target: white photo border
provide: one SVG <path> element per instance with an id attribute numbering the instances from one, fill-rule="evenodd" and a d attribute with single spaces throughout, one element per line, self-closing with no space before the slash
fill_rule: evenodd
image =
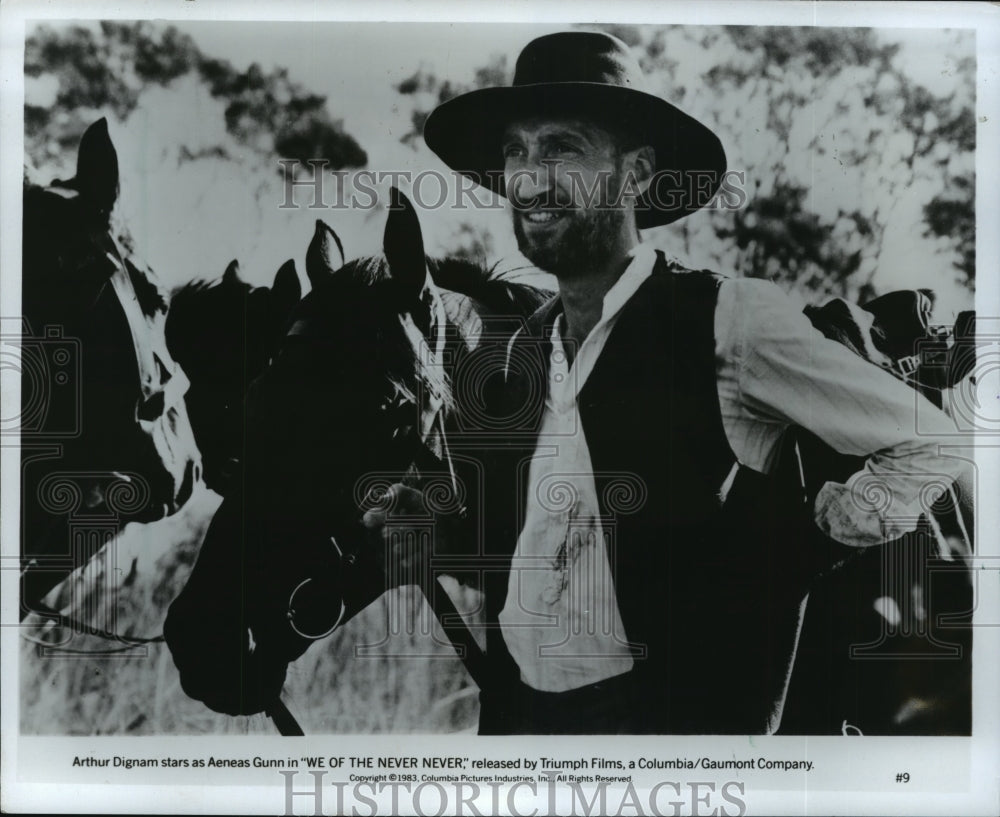
<path id="1" fill-rule="evenodd" d="M 1000 232 L 996 228 L 1000 192 L 1000 7 L 989 4 L 790 2 L 620 2 L 613 4 L 579 0 L 571 3 L 510 1 L 475 4 L 429 0 L 418 2 L 315 3 L 301 1 L 150 0 L 141 6 L 107 2 L 31 2 L 16 0 L 0 7 L 0 56 L 2 148 L 0 210 L 2 216 L 0 316 L 20 314 L 20 226 L 23 143 L 23 78 L 25 21 L 46 19 L 271 20 L 548 23 L 579 22 L 726 24 L 916 28 L 976 28 L 977 313 L 1000 318 Z M 1000 793 L 1000 710 L 995 692 L 1000 674 L 1000 604 L 996 581 L 986 582 L 979 606 L 974 651 L 974 735 L 970 738 L 867 738 L 846 748 L 841 738 L 695 738 L 603 737 L 589 741 L 576 738 L 489 738 L 473 736 L 333 736 L 296 739 L 254 737 L 253 753 L 281 757 L 398 754 L 508 757 L 527 753 L 561 756 L 648 751 L 654 740 L 720 756 L 754 747 L 770 757 L 808 757 L 835 765 L 843 787 L 745 791 L 748 813 L 796 814 L 995 814 Z M 204 785 L 102 783 L 98 774 L 88 783 L 66 779 L 65 758 L 99 747 L 102 755 L 197 751 L 221 756 L 246 752 L 245 737 L 108 738 L 23 737 L 19 735 L 18 680 L 18 448 L 4 447 L 0 466 L 2 569 L 2 752 L 3 810 L 12 812 L 95 813 L 273 813 L 284 809 L 284 784 L 273 771 Z M 902 766 L 954 777 L 953 784 L 937 790 L 872 789 L 862 781 L 873 768 L 887 774 Z M 981 500 L 977 522 L 982 563 L 1000 558 L 1000 504 Z M 983 497 L 995 496 L 1000 480 L 1000 447 L 982 446 L 976 453 Z M 21 395 L 17 378 L 4 369 L 2 388 L 3 417 L 16 414 Z M 295 813 L 312 813 L 311 804 L 298 799 Z M 527 798 L 522 802 L 528 813 L 545 801 Z M 310 786 L 304 774 L 296 788 Z M 334 813 L 332 798 L 323 813 Z"/>

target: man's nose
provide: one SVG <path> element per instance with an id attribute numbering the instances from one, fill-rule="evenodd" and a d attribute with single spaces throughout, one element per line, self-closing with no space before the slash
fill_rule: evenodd
<path id="1" fill-rule="evenodd" d="M 516 207 L 522 207 L 530 204 L 535 200 L 543 196 L 552 188 L 554 168 L 552 162 L 534 153 L 529 153 L 513 170 L 508 173 L 505 181 L 508 200 Z"/>

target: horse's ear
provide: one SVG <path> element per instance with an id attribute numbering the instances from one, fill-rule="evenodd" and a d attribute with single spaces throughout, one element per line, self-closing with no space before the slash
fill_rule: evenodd
<path id="1" fill-rule="evenodd" d="M 293 258 L 289 259 L 280 267 L 275 276 L 271 290 L 273 299 L 279 310 L 283 313 L 289 312 L 301 298 L 301 287 Z"/>
<path id="2" fill-rule="evenodd" d="M 233 259 L 228 265 L 222 277 L 222 282 L 225 284 L 243 284 L 240 274 L 239 264 L 237 259 Z"/>
<path id="3" fill-rule="evenodd" d="M 88 127 L 82 137 L 78 153 L 75 187 L 83 198 L 95 206 L 97 210 L 103 213 L 110 213 L 117 199 L 119 188 L 119 170 L 117 154 L 109 135 L 106 118 L 102 118 Z"/>
<path id="4" fill-rule="evenodd" d="M 383 239 L 383 250 L 393 281 L 399 285 L 403 303 L 411 303 L 418 298 L 426 285 L 427 273 L 421 229 L 415 209 L 407 197 L 396 188 L 392 186 L 390 196 L 390 208 Z"/>
<path id="5" fill-rule="evenodd" d="M 314 234 L 306 253 L 306 271 L 311 285 L 315 288 L 321 280 L 344 265 L 345 261 L 343 249 L 341 242 L 335 231 L 321 219 L 317 219 Z"/>

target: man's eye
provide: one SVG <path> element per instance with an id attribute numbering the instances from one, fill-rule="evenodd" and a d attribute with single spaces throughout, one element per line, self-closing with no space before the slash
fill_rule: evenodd
<path id="1" fill-rule="evenodd" d="M 567 142 L 559 142 L 555 144 L 554 148 L 557 153 L 564 154 L 577 154 L 579 151 L 576 146 Z"/>
<path id="2" fill-rule="evenodd" d="M 503 152 L 504 159 L 521 158 L 525 155 L 525 151 L 523 147 L 518 145 L 509 145 L 504 147 Z"/>

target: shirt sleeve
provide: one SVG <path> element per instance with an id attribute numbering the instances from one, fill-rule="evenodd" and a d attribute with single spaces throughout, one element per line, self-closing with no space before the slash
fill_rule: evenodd
<path id="1" fill-rule="evenodd" d="M 839 453 L 867 456 L 863 469 L 843 484 L 827 482 L 819 492 L 815 506 L 816 523 L 828 535 L 844 544 L 863 547 L 884 542 L 914 528 L 922 512 L 968 467 L 962 459 L 942 453 L 942 444 L 960 445 L 954 422 L 913 388 L 816 330 L 794 301 L 773 283 L 754 279 L 736 279 L 731 320 L 732 346 L 737 359 L 738 397 L 742 410 L 762 423 L 795 424 L 812 432 Z"/>

